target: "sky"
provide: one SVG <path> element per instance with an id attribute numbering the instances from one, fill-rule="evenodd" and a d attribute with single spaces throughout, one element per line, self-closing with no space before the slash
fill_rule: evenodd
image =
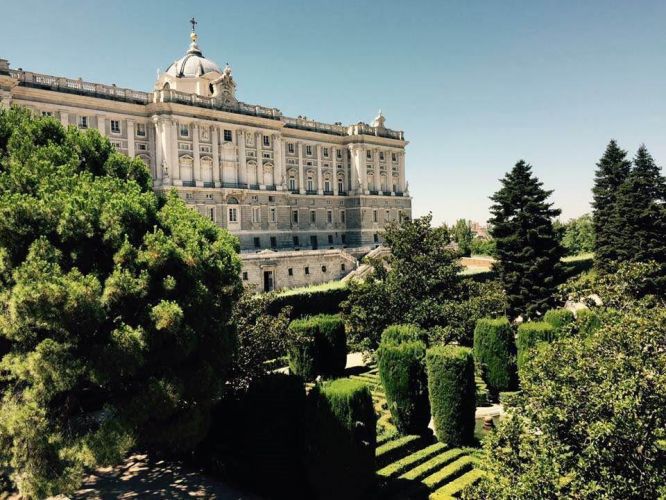
<path id="1" fill-rule="evenodd" d="M 499 180 L 521 158 L 531 163 L 565 220 L 589 212 L 595 165 L 611 137 L 632 155 L 643 142 L 661 166 L 666 159 L 666 1 L 620 1 L 605 0 L 383 1 L 356 0 L 152 1 L 0 0 L 0 58 L 9 59 L 11 67 L 141 90 L 151 90 L 158 68 L 163 70 L 188 49 L 191 16 L 198 20 L 199 44 L 207 58 L 232 65 L 240 101 L 278 108 L 287 116 L 304 115 L 323 122 L 370 122 L 381 108 L 389 128 L 405 131 L 407 141 L 406 169 L 415 217 L 432 211 L 435 223 L 453 223 L 458 217 L 483 222 L 488 219 L 489 196 L 500 187 Z"/>

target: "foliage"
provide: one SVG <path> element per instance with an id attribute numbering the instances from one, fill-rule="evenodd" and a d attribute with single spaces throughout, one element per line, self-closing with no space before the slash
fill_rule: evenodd
<path id="1" fill-rule="evenodd" d="M 647 314 L 633 311 L 616 316 L 588 335 L 567 337 L 543 346 L 538 355 L 527 363 L 521 375 L 522 395 L 512 407 L 509 417 L 500 421 L 497 432 L 489 434 L 484 443 L 485 453 L 484 467 L 490 475 L 476 494 L 476 498 L 519 499 L 599 498 L 658 498 L 666 492 L 665 456 L 658 443 L 666 423 L 666 309 L 660 308 Z"/>
<path id="2" fill-rule="evenodd" d="M 621 246 L 620 239 L 624 237 L 621 229 L 622 225 L 621 220 L 623 216 L 617 209 L 617 197 L 621 187 L 629 175 L 631 164 L 626 158 L 626 151 L 619 148 L 615 140 L 611 140 L 597 166 L 593 191 L 593 220 L 595 239 L 595 267 L 603 271 L 609 271 L 613 269 L 613 262 L 619 260 L 617 251 Z"/>
<path id="3" fill-rule="evenodd" d="M 496 256 L 496 245 L 495 240 L 477 237 L 474 237 L 471 242 L 471 255 L 479 255 Z"/>
<path id="4" fill-rule="evenodd" d="M 308 380 L 312 380 L 318 375 L 325 377 L 332 377 L 342 374 L 346 365 L 347 348 L 344 323 L 338 315 L 320 315 L 293 320 L 289 326 L 290 335 L 288 353 L 289 351 L 289 366 L 292 373 L 299 375 Z"/>
<path id="5" fill-rule="evenodd" d="M 534 322 L 521 323 L 518 328 L 516 340 L 517 354 L 517 367 L 520 373 L 526 363 L 534 354 L 534 350 L 540 343 L 551 342 L 555 337 L 557 332 L 555 328 L 552 324 L 545 322 Z"/>
<path id="6" fill-rule="evenodd" d="M 575 322 L 575 316 L 573 312 L 564 308 L 560 308 L 558 309 L 553 309 L 546 312 L 543 319 L 547 323 L 551 324 L 556 329 L 555 335 L 558 336 L 566 332 L 568 326 Z"/>
<path id="7" fill-rule="evenodd" d="M 448 345 L 433 347 L 427 351 L 426 358 L 430 404 L 435 426 L 435 430 L 438 440 L 452 447 L 473 443 L 475 420 L 475 395 L 474 364 L 472 352 L 469 348 Z"/>
<path id="8" fill-rule="evenodd" d="M 416 325 L 402 324 L 395 325 L 388 326 L 382 333 L 381 338 L 381 345 L 398 344 L 405 342 L 422 342 L 427 343 L 427 332 L 426 332 Z"/>
<path id="9" fill-rule="evenodd" d="M 492 319 L 488 318 L 481 318 L 477 322 L 474 334 L 474 355 L 476 363 L 481 366 L 483 378 L 491 392 L 496 396 L 502 391 L 506 391 L 512 389 L 516 382 L 515 352 L 514 334 L 509 321 L 505 318 Z"/>
<path id="10" fill-rule="evenodd" d="M 267 312 L 277 316 L 286 307 L 290 308 L 290 316 L 293 318 L 299 318 L 305 316 L 321 314 L 334 314 L 339 312 L 340 303 L 349 297 L 349 290 L 345 284 L 341 282 L 330 282 L 322 285 L 289 290 L 282 292 L 267 294 Z"/>
<path id="11" fill-rule="evenodd" d="M 359 381 L 348 379 L 340 379 L 315 385 L 308 397 L 307 434 L 307 450 L 306 461 L 311 484 L 315 492 L 316 498 L 328 499 L 349 498 L 366 498 L 375 480 L 376 418 L 371 395 L 367 385 Z"/>
<path id="12" fill-rule="evenodd" d="M 543 313 L 553 305 L 557 282 L 562 271 L 560 262 L 563 252 L 552 224 L 552 219 L 560 214 L 560 210 L 552 208 L 552 204 L 546 201 L 552 192 L 543 189 L 542 184 L 532 173 L 531 166 L 521 160 L 501 181 L 503 187 L 490 198 L 494 203 L 491 207 L 492 218 L 488 221 L 492 224 L 491 233 L 496 242 L 497 250 L 497 260 L 494 267 L 507 294 L 509 318 L 522 315 L 526 318 L 534 318 Z"/>
<path id="13" fill-rule="evenodd" d="M 6 340 L 9 350 L 0 363 L 0 462 L 14 470 L 13 478 L 23 495 L 39 498 L 72 491 L 79 484 L 83 468 L 117 461 L 134 443 L 172 451 L 190 450 L 205 435 L 213 402 L 223 393 L 232 354 L 233 332 L 229 319 L 232 306 L 241 291 L 237 239 L 188 208 L 174 193 L 161 200 L 151 191 L 149 174 L 143 162 L 120 155 L 96 130 L 83 133 L 72 127 L 66 130 L 55 119 L 33 119 L 26 110 L 0 110 L 0 292 L 4 306 L 0 312 L 0 336 Z"/>
<path id="14" fill-rule="evenodd" d="M 576 327 L 579 334 L 583 336 L 588 336 L 598 329 L 601 325 L 601 320 L 598 314 L 594 311 L 586 308 L 587 309 L 581 309 L 576 312 Z"/>
<path id="15" fill-rule="evenodd" d="M 470 256 L 472 251 L 472 241 L 474 237 L 469 221 L 462 219 L 458 219 L 455 224 L 451 229 L 452 238 L 458 245 L 459 253 L 463 256 Z"/>
<path id="16" fill-rule="evenodd" d="M 585 214 L 577 218 L 571 219 L 563 225 L 563 235 L 561 243 L 565 250 L 567 255 L 578 255 L 584 253 L 590 253 L 594 251 L 595 243 L 593 220 L 591 214 Z"/>
<path id="17" fill-rule="evenodd" d="M 425 356 L 426 348 L 425 343 L 408 339 L 402 342 L 396 342 L 392 339 L 386 339 L 384 335 L 378 353 L 378 362 L 379 374 L 385 391 L 390 412 L 393 418 L 393 422 L 400 433 L 405 434 L 426 434 L 430 420 L 430 408 L 428 399 L 427 378 L 425 367 Z"/>

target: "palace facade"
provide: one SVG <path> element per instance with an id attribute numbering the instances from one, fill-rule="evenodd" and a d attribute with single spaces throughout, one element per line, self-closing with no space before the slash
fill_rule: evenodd
<path id="1" fill-rule="evenodd" d="M 279 109 L 247 104 L 236 99 L 236 84 L 230 66 L 222 68 L 204 56 L 192 31 L 190 49 L 159 75 L 151 93 L 10 68 L 7 60 L 0 59 L 0 106 L 21 105 L 80 129 L 96 128 L 120 151 L 140 158 L 150 167 L 155 191 L 176 190 L 186 203 L 240 238 L 244 280 L 266 290 L 321 282 L 339 278 L 354 268 L 354 259 L 381 242 L 380 231 L 387 222 L 411 217 L 411 200 L 405 175 L 405 141 L 403 132 L 387 129 L 381 111 L 371 124 L 361 122 L 348 126 L 322 123 L 303 117 L 285 117 Z"/>

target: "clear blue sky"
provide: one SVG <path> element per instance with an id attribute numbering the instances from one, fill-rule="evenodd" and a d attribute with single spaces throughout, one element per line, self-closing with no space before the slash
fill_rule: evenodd
<path id="1" fill-rule="evenodd" d="M 485 222 L 488 214 L 488 196 L 499 187 L 498 179 L 521 157 L 530 162 L 546 187 L 555 190 L 553 200 L 567 218 L 588 212 L 594 166 L 611 136 L 632 154 L 643 141 L 661 165 L 666 159 L 666 1 L 536 1 L 354 1 L 350 0 L 266 1 L 145 1 L 1 0 L 0 54 L 16 67 L 150 91 L 157 70 L 183 54 L 188 45 L 189 19 L 196 16 L 203 53 L 220 64 L 232 64 L 241 101 L 278 107 L 289 116 L 304 115 L 321 121 L 351 123 L 371 120 L 381 107 L 391 128 L 404 129 L 408 140 L 407 170 L 416 216 L 432 210 L 436 221 L 453 222 L 459 216 Z"/>

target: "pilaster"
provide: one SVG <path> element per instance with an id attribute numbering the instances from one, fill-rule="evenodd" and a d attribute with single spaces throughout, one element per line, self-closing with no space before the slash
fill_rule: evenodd
<path id="1" fill-rule="evenodd" d="M 127 137 L 127 147 L 128 155 L 131 159 L 135 157 L 135 124 L 134 120 L 128 119 L 126 127 Z"/>

